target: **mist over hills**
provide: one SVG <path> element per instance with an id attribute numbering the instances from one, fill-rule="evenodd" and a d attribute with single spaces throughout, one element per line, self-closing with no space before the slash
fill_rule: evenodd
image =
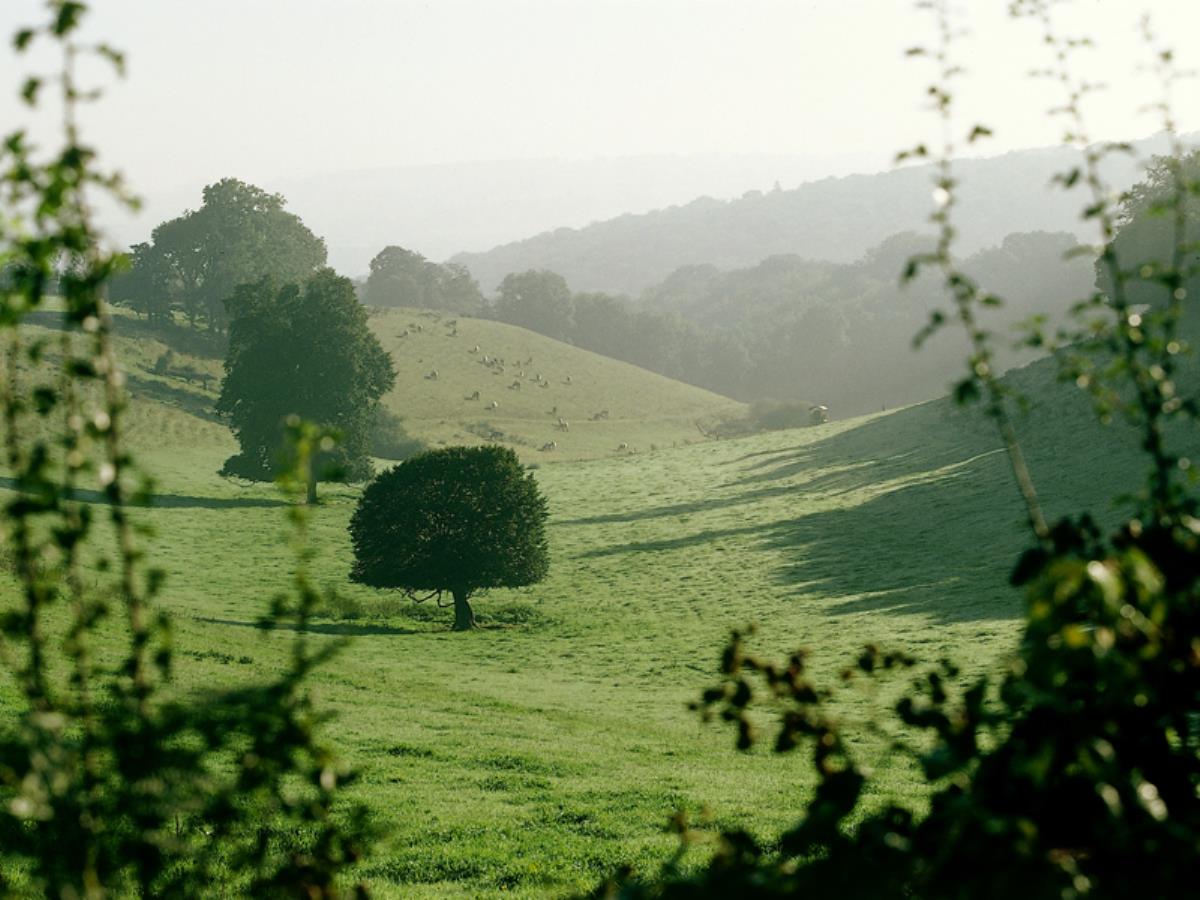
<path id="1" fill-rule="evenodd" d="M 711 265 L 723 270 L 751 266 L 770 256 L 791 254 L 835 262 L 852 262 L 893 233 L 925 228 L 930 210 L 930 167 L 914 166 L 893 171 L 825 178 L 790 189 L 749 192 L 734 200 L 719 200 L 705 195 L 688 203 L 641 214 L 629 213 L 582 228 L 563 227 L 481 253 L 460 252 L 453 260 L 466 265 L 486 292 L 491 292 L 506 273 L 546 268 L 565 277 L 573 289 L 637 295 L 684 265 Z M 1079 152 L 1070 148 L 1058 147 L 1013 152 L 993 158 L 967 159 L 955 164 L 961 181 L 958 221 L 961 233 L 960 252 L 969 253 L 1000 243 L 1009 233 L 1034 231 L 1071 232 L 1082 240 L 1092 240 L 1094 230 L 1079 218 L 1082 186 L 1069 191 L 1047 189 L 1053 176 L 1079 163 Z M 1117 189 L 1127 189 L 1139 176 L 1142 160 L 1167 149 L 1162 136 L 1137 141 L 1134 155 L 1110 156 L 1105 165 L 1105 177 Z"/>

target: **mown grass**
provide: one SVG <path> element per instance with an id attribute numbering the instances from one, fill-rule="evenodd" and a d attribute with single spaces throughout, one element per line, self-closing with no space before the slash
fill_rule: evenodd
<path id="1" fill-rule="evenodd" d="M 317 641 L 348 640 L 342 654 L 313 677 L 320 703 L 335 714 L 329 734 L 362 775 L 352 794 L 369 804 L 385 838 L 361 871 L 381 897 L 557 896 L 587 889 L 623 862 L 652 873 L 677 846 L 664 826 L 674 809 L 686 809 L 709 830 L 740 826 L 768 839 L 793 821 L 810 782 L 803 753 L 780 759 L 763 750 L 738 755 L 726 729 L 701 724 L 687 706 L 711 681 L 729 628 L 757 622 L 756 648 L 779 654 L 804 645 L 829 681 L 865 642 L 902 648 L 931 661 L 949 655 L 974 672 L 999 666 L 1016 633 L 1021 600 L 1006 579 L 1024 540 L 1021 513 L 1005 460 L 985 422 L 944 402 L 802 430 L 540 467 L 536 475 L 550 502 L 551 576 L 528 591 L 495 591 L 477 604 L 483 629 L 451 634 L 448 611 L 349 584 L 350 548 L 346 528 L 359 488 L 331 485 L 312 520 L 314 580 L 339 596 L 312 630 Z M 292 571 L 280 501 L 269 486 L 229 482 L 214 474 L 233 445 L 225 431 L 165 397 L 139 392 L 134 436 L 144 463 L 160 482 L 156 506 L 136 513 L 154 532 L 149 557 L 169 575 L 162 603 L 176 619 L 176 690 L 205 693 L 281 669 L 288 635 L 259 632 L 255 620 Z M 1085 402 L 1051 386 L 1046 365 L 1015 374 L 1035 395 L 1035 412 L 1023 423 L 1032 467 L 1051 515 L 1088 507 L 1110 520 L 1117 514 L 1105 498 L 1138 479 L 1134 440 L 1124 431 L 1093 426 Z M 876 797 L 922 802 L 910 765 L 864 733 L 855 746 L 877 770 Z M 848 693 L 839 708 L 849 723 L 872 717 L 889 695 Z M 15 699 L 6 684 L 0 702 L 11 711 Z M 623 384 L 608 404 L 618 410 Z"/>

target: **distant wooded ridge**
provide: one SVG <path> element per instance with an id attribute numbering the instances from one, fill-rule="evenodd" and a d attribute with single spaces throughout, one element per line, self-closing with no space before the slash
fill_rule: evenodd
<path id="1" fill-rule="evenodd" d="M 486 293 L 493 293 L 507 273 L 546 268 L 562 275 L 575 290 L 637 295 L 685 265 L 712 265 L 722 269 L 748 268 L 773 255 L 793 255 L 848 264 L 893 234 L 925 227 L 930 209 L 930 171 L 918 165 L 888 172 L 823 179 L 788 190 L 753 191 L 727 202 L 707 197 L 639 215 L 628 214 L 580 228 L 560 228 L 480 253 L 459 253 L 452 260 L 467 267 Z M 961 231 L 960 252 L 971 253 L 1000 243 L 1010 232 L 1067 231 L 1082 239 L 1090 233 L 1078 215 L 1081 204 L 1077 191 L 1047 190 L 1053 176 L 1074 166 L 1078 152 L 1067 147 L 1017 151 L 994 158 L 962 160 L 955 165 L 962 182 L 958 221 Z M 1117 190 L 1130 187 L 1137 179 L 1145 159 L 1166 149 L 1162 138 L 1157 136 L 1133 143 L 1134 154 L 1109 157 L 1104 175 Z"/>

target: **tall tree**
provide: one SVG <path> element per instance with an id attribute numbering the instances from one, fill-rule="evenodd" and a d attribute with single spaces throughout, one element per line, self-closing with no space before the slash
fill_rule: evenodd
<path id="1" fill-rule="evenodd" d="M 285 421 L 292 415 L 341 431 L 339 446 L 323 454 L 309 481 L 309 501 L 315 501 L 319 474 L 355 481 L 370 476 L 369 444 L 371 423 L 381 396 L 393 386 L 395 375 L 390 359 L 368 327 L 365 309 L 358 303 L 352 282 L 325 268 L 300 284 L 282 284 L 268 277 L 236 289 L 229 301 L 231 320 L 223 386 L 216 409 L 227 418 L 242 450 L 225 462 L 222 472 L 261 481 L 274 477 L 283 443 Z"/>
<path id="2" fill-rule="evenodd" d="M 202 319 L 211 330 L 222 331 L 227 323 L 225 301 L 239 285 L 272 276 L 282 281 L 300 281 L 324 265 L 327 256 L 324 241 L 312 233 L 295 214 L 285 210 L 285 198 L 232 178 L 226 178 L 204 188 L 202 207 L 161 224 L 153 230 L 150 243 L 136 245 L 131 251 L 132 271 L 114 283 L 112 293 L 115 301 L 161 318 L 166 310 L 180 309 L 194 327 Z"/>

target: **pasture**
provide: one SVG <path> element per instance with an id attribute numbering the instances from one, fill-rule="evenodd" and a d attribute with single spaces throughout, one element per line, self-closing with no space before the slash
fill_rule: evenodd
<path id="1" fill-rule="evenodd" d="M 830 683 L 865 642 L 908 650 L 931 662 L 948 655 L 975 671 L 1000 665 L 1016 631 L 1021 600 L 1005 577 L 1025 541 L 1006 459 L 978 415 L 939 401 L 881 415 L 792 431 L 618 455 L 598 452 L 618 436 L 610 431 L 578 450 L 593 459 L 530 456 L 550 505 L 551 575 L 533 589 L 486 594 L 476 606 L 483 629 L 467 634 L 449 633 L 450 611 L 348 583 L 350 548 L 346 528 L 359 488 L 329 485 L 312 520 L 313 576 L 338 597 L 313 628 L 313 640 L 346 644 L 312 681 L 320 705 L 332 713 L 327 732 L 362 778 L 350 793 L 370 805 L 384 838 L 362 871 L 380 897 L 556 896 L 586 890 L 623 862 L 653 873 L 677 846 L 664 825 L 677 808 L 708 830 L 739 825 L 767 838 L 790 824 L 805 796 L 806 758 L 736 753 L 729 730 L 700 723 L 686 705 L 714 680 L 718 656 L 730 628 L 757 622 L 756 648 L 776 655 L 804 645 Z M 137 515 L 152 531 L 148 555 L 168 575 L 161 603 L 175 620 L 176 690 L 201 694 L 281 668 L 287 636 L 258 631 L 254 623 L 295 564 L 284 541 L 284 505 L 271 486 L 224 480 L 215 474 L 234 442 L 205 411 L 210 391 L 147 371 L 160 349 L 143 338 L 125 337 L 122 348 L 134 395 L 133 438 L 144 466 L 158 480 L 157 502 Z M 1055 387 L 1044 364 L 1015 374 L 1038 400 L 1024 425 L 1032 466 L 1051 514 L 1086 506 L 1111 519 L 1107 497 L 1136 473 L 1132 444 L 1091 425 L 1085 402 Z M 390 401 L 418 436 L 459 436 L 446 402 L 421 379 L 405 379 Z M 709 409 L 704 393 L 667 381 L 655 395 L 646 382 L 611 384 L 613 419 L 653 422 L 667 395 L 696 398 L 689 417 Z M 905 760 L 865 733 L 855 748 L 884 775 L 878 791 L 919 799 Z M 887 699 L 848 691 L 840 703 L 847 722 L 864 720 Z M 601 372 L 580 409 L 607 395 Z M 465 384 L 439 373 L 437 390 L 463 391 Z M 477 342 L 459 320 L 462 356 Z M 566 377 L 548 355 L 544 371 Z"/>

